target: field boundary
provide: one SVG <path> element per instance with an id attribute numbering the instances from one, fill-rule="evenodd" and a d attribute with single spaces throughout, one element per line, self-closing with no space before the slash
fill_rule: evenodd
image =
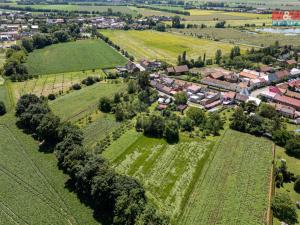
<path id="1" fill-rule="evenodd" d="M 269 204 L 267 212 L 267 217 L 266 219 L 267 225 L 273 225 L 273 218 L 271 206 L 272 202 L 272 198 L 275 192 L 274 180 L 274 176 L 275 158 L 275 144 L 273 144 L 272 151 L 272 164 L 270 178 L 269 190 L 269 194 L 268 198 Z"/>

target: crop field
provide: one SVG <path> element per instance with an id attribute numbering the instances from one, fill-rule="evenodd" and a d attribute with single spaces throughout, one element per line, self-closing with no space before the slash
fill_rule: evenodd
<path id="1" fill-rule="evenodd" d="M 170 63 L 176 63 L 178 55 L 183 53 L 183 51 L 187 51 L 188 57 L 193 58 L 197 58 L 205 53 L 206 53 L 207 57 L 214 57 L 215 53 L 217 49 L 221 49 L 224 54 L 229 52 L 233 46 L 232 44 L 217 42 L 210 40 L 201 39 L 172 33 L 161 32 L 151 31 L 136 31 L 132 30 L 128 31 L 108 30 L 104 30 L 100 32 L 109 37 L 113 42 L 119 45 L 124 49 L 128 51 L 130 54 L 134 55 L 136 59 L 141 59 L 145 58 L 150 59 L 159 59 L 164 60 Z M 242 48 L 242 51 L 246 49 L 247 48 Z"/>
<path id="2" fill-rule="evenodd" d="M 158 205 L 160 209 L 173 218 L 179 215 L 182 203 L 185 199 L 187 194 L 196 174 L 200 170 L 209 151 L 211 143 L 210 141 L 203 141 L 187 138 L 183 138 L 179 144 L 169 145 L 162 139 L 147 138 L 137 133 L 132 139 L 131 144 L 126 144 L 123 137 L 116 141 L 118 146 L 123 146 L 123 151 L 116 150 L 114 144 L 103 153 L 104 157 L 108 158 L 113 164 L 118 172 L 134 177 L 143 183 L 147 191 L 147 195 L 151 201 Z M 132 134 L 132 130 L 127 134 Z M 117 154 L 117 158 L 113 153 L 113 152 Z"/>
<path id="3" fill-rule="evenodd" d="M 192 28 L 190 29 L 172 29 L 173 32 L 178 32 L 188 36 L 200 36 L 204 38 L 223 41 L 239 45 L 240 44 L 260 46 L 268 46 L 275 43 L 278 40 L 280 44 L 285 45 L 292 43 L 295 45 L 300 45 L 300 40 L 298 36 L 286 36 L 283 34 L 259 33 L 246 30 L 242 30 L 231 28 L 222 29 L 218 28 Z"/>
<path id="4" fill-rule="evenodd" d="M 196 183 L 182 214 L 179 224 L 238 224 L 259 225 L 264 224 L 266 217 L 266 212 L 268 205 L 268 194 L 272 161 L 272 143 L 268 140 L 231 130 L 227 130 L 223 138 L 213 149 L 213 153 L 207 163 L 207 166 Z"/>
<path id="5" fill-rule="evenodd" d="M 126 85 L 123 83 L 114 84 L 108 83 L 96 83 L 95 85 L 89 86 L 77 91 L 74 91 L 55 100 L 50 102 L 49 104 L 54 113 L 58 116 L 63 120 L 68 120 L 75 121 L 88 115 L 92 112 L 96 110 L 99 98 L 103 96 L 112 97 L 115 93 L 120 92 L 126 90 Z"/>
<path id="6" fill-rule="evenodd" d="M 267 26 L 271 26 L 272 24 L 272 20 L 270 19 L 250 19 L 244 20 L 246 19 L 240 20 L 235 20 L 229 19 L 231 20 L 224 20 L 226 21 L 225 28 L 226 26 L 235 27 L 245 27 L 245 24 L 251 24 L 249 25 L 255 24 L 256 27 L 263 26 L 263 25 Z M 192 21 L 186 20 L 181 22 L 184 24 L 195 24 L 200 26 L 200 25 L 204 24 L 208 27 L 215 27 L 216 23 L 220 22 L 221 21 L 208 20 L 210 21 L 202 20 L 198 20 Z M 171 25 L 171 22 L 167 21 L 169 22 L 164 22 L 167 24 Z"/>
<path id="7" fill-rule="evenodd" d="M 167 12 L 156 10 L 154 10 L 146 8 L 138 8 L 133 6 L 129 6 L 129 8 L 137 12 L 137 14 L 140 14 L 144 16 L 144 17 L 155 16 L 167 16 L 171 17 L 176 15 L 178 15 L 173 13 Z"/>
<path id="8" fill-rule="evenodd" d="M 80 71 L 85 70 L 100 69 L 124 64 L 128 61 L 123 56 L 113 49 L 103 41 L 99 40 L 80 40 L 80 41 L 64 43 L 55 44 L 45 48 L 36 50 L 29 54 L 27 63 L 29 74 L 37 75 L 46 74 L 53 74 L 58 73 Z"/>
<path id="9" fill-rule="evenodd" d="M 62 94 L 67 93 L 73 84 L 79 83 L 84 79 L 89 76 L 95 76 L 102 77 L 106 76 L 102 70 L 96 70 L 94 71 L 74 72 L 51 74 L 42 75 L 37 78 L 20 82 L 13 82 L 11 85 L 15 98 L 16 99 L 25 94 L 31 93 L 40 96 L 47 96 L 50 94 Z"/>
<path id="10" fill-rule="evenodd" d="M 0 181 L 0 207 L 1 211 L 0 216 L 0 224 L 6 225 L 25 224 L 38 224 L 51 225 L 55 224 L 66 225 L 74 225 L 87 224 L 94 225 L 99 224 L 93 217 L 93 211 L 82 204 L 75 194 L 69 191 L 64 185 L 68 178 L 57 168 L 57 163 L 54 154 L 43 154 L 38 151 L 38 143 L 29 136 L 25 134 L 15 126 L 15 121 L 11 114 L 0 118 Z"/>
<path id="11" fill-rule="evenodd" d="M 228 12 L 209 10 L 204 10 L 192 9 L 194 10 L 189 10 L 190 14 L 190 16 L 183 16 L 184 19 L 188 21 L 205 21 L 220 20 L 218 21 L 227 20 L 247 20 L 260 19 L 264 19 L 271 18 L 271 15 L 267 14 L 262 14 L 246 13 L 232 12 Z"/>

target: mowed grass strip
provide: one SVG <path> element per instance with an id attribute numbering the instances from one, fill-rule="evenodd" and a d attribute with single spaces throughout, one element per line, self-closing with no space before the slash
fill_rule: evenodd
<path id="1" fill-rule="evenodd" d="M 178 224 L 182 224 L 191 225 L 196 224 L 200 225 L 209 224 L 239 224 L 260 225 L 265 223 L 266 216 L 266 212 L 268 205 L 268 196 L 271 166 L 272 166 L 272 144 L 269 140 L 257 137 L 231 130 L 227 130 L 220 142 L 216 144 L 209 160 L 197 182 L 194 187 L 194 189 L 190 194 L 190 198 L 185 207 Z"/>
<path id="2" fill-rule="evenodd" d="M 136 31 L 132 30 L 128 31 L 110 30 L 105 30 L 100 32 L 108 37 L 115 43 L 119 45 L 124 49 L 128 51 L 130 54 L 134 55 L 136 59 L 141 59 L 145 58 L 152 59 L 160 59 L 175 64 L 177 60 L 178 55 L 183 53 L 183 51 L 187 51 L 188 57 L 196 59 L 206 53 L 207 58 L 213 58 L 217 49 L 221 49 L 224 54 L 229 52 L 233 46 L 232 44 L 218 42 L 210 40 L 195 38 L 173 33 L 150 31 Z M 246 50 L 243 46 L 241 50 Z"/>
<path id="3" fill-rule="evenodd" d="M 58 116 L 63 120 L 67 120 L 76 118 L 77 120 L 81 117 L 77 115 L 83 114 L 81 115 L 86 116 L 86 112 L 90 112 L 96 109 L 98 101 L 101 97 L 105 96 L 113 98 L 114 94 L 118 92 L 124 91 L 126 88 L 126 84 L 122 83 L 115 84 L 107 83 L 97 83 L 93 85 L 82 89 L 77 91 L 74 91 L 55 100 L 50 102 L 50 106 L 54 113 Z"/>
<path id="4" fill-rule="evenodd" d="M 62 43 L 56 44 L 46 47 L 42 49 L 38 49 L 33 52 L 29 54 L 27 63 L 29 74 L 37 75 L 79 71 L 86 70 L 98 69 L 117 66 L 118 65 L 122 65 L 126 63 L 127 59 L 101 40 L 79 40 L 81 41 Z"/>

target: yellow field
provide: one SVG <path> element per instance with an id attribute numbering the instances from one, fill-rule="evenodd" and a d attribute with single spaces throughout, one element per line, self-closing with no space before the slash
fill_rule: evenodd
<path id="1" fill-rule="evenodd" d="M 191 37 L 178 34 L 163 32 L 149 31 L 151 30 L 143 31 L 138 31 L 132 30 L 128 31 L 114 30 L 104 30 L 100 32 L 108 37 L 116 44 L 120 46 L 127 51 L 137 59 L 141 59 L 145 58 L 150 59 L 158 59 L 166 61 L 174 64 L 177 62 L 177 58 L 180 53 L 181 55 L 183 51 L 187 51 L 188 57 L 196 59 L 206 53 L 207 58 L 214 57 L 215 53 L 217 49 L 221 49 L 224 54 L 229 52 L 233 46 L 233 45 L 225 43 Z M 244 46 L 241 50 L 245 50 Z"/>

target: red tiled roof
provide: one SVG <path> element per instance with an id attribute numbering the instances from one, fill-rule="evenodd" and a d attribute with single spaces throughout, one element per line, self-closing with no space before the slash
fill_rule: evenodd
<path id="1" fill-rule="evenodd" d="M 276 78 L 283 79 L 289 75 L 289 72 L 286 70 L 280 70 L 282 71 L 278 71 L 274 74 L 278 77 Z"/>
<path id="2" fill-rule="evenodd" d="M 297 61 L 296 61 L 292 59 L 293 60 L 287 60 L 286 63 L 290 65 L 298 64 L 297 63 Z"/>
<path id="3" fill-rule="evenodd" d="M 242 71 L 241 73 L 240 71 L 240 76 L 243 77 L 251 79 L 255 79 L 258 77 L 256 75 L 246 72 Z"/>
<path id="4" fill-rule="evenodd" d="M 276 95 L 274 99 L 274 100 L 283 104 L 289 105 L 297 108 L 300 108 L 300 100 L 298 100 L 294 98 L 288 97 L 286 96 Z"/>

